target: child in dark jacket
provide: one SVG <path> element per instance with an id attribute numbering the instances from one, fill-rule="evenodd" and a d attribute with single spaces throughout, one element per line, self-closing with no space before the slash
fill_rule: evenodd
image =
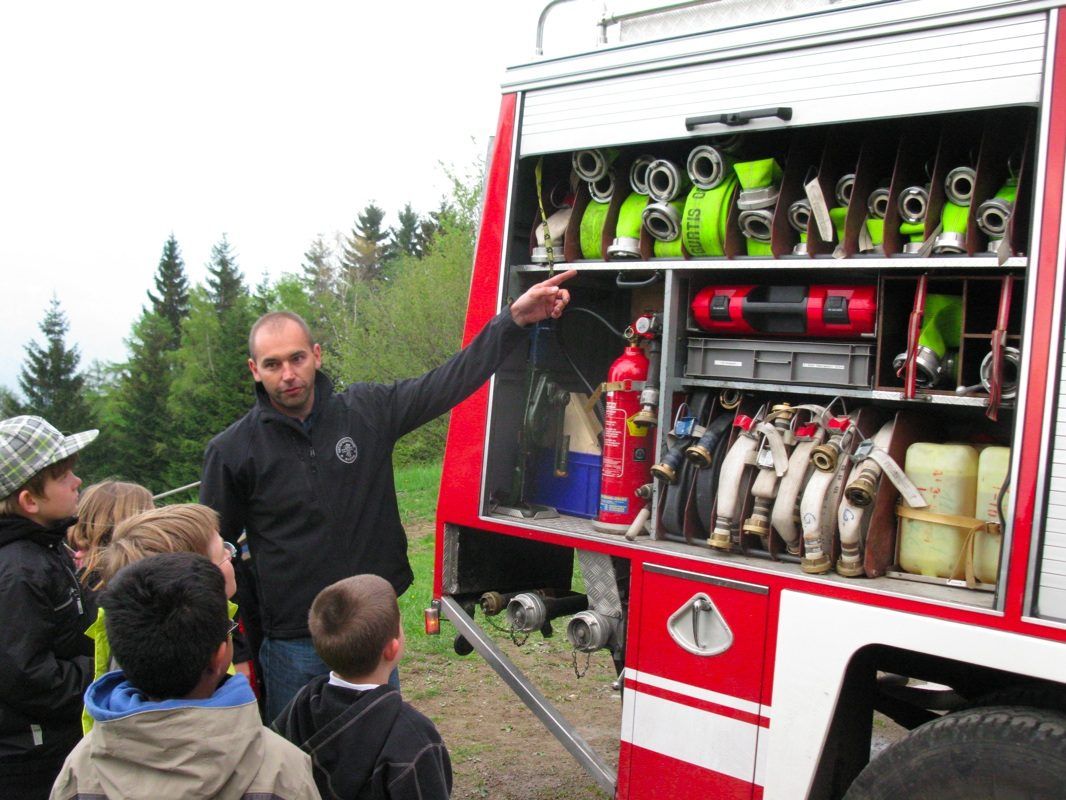
<path id="1" fill-rule="evenodd" d="M 95 430 L 66 436 L 39 416 L 20 416 L 0 421 L 0 797 L 27 800 L 46 798 L 64 759 L 80 738 L 82 696 L 92 676 L 92 642 L 82 634 L 96 613 L 75 576 L 75 567 L 64 542 L 67 529 L 75 520 L 81 480 L 73 472 L 78 452 L 98 436 Z"/>
<path id="2" fill-rule="evenodd" d="M 390 674 L 402 658 L 405 643 L 395 591 L 388 581 L 375 575 L 359 575 L 331 584 L 316 596 L 309 613 L 309 626 L 315 650 L 332 671 L 306 684 L 273 723 L 274 729 L 310 754 L 316 782 L 324 800 L 435 800 L 451 796 L 452 774 L 448 753 L 434 724 L 402 699 L 399 691 L 387 685 Z"/>

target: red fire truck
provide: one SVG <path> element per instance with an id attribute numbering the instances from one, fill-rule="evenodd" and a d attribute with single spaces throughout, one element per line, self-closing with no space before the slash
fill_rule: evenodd
<path id="1" fill-rule="evenodd" d="M 608 792 L 619 798 L 1046 798 L 1066 796 L 1066 373 L 1063 363 L 1063 204 L 1066 139 L 1066 18 L 1056 2 L 992 0 L 717 0 L 602 18 L 602 45 L 591 52 L 537 60 L 508 70 L 489 169 L 465 330 L 468 341 L 511 298 L 555 271 L 576 268 L 564 318 L 537 327 L 491 382 L 452 414 L 439 506 L 434 611 L 444 616 Z M 576 652 L 610 651 L 622 696 L 617 771 L 593 748 L 484 632 L 488 616 L 505 613 L 513 629 L 534 632 L 561 616 Z M 910 733 L 870 759 L 874 713 L 899 721 Z"/>

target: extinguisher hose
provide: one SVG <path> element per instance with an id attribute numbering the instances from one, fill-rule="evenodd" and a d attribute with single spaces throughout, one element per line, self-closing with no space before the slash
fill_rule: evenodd
<path id="1" fill-rule="evenodd" d="M 563 329 L 563 323 L 574 311 L 586 314 L 597 320 L 603 325 L 615 336 L 626 341 L 625 335 L 609 323 L 606 319 L 596 312 L 584 307 L 569 306 L 566 313 L 559 320 L 556 330 L 556 341 L 565 360 L 586 389 L 590 396 L 596 393 L 595 388 L 576 364 L 567 349 Z M 603 424 L 604 420 L 603 396 L 595 406 L 594 411 L 600 423 Z"/>

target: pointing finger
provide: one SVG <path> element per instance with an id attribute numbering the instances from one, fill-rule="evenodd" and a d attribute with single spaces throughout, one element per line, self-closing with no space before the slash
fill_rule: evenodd
<path id="1" fill-rule="evenodd" d="M 577 274 L 577 270 L 571 269 L 565 272 L 559 273 L 547 279 L 539 284 L 542 286 L 557 286 L 563 282 L 573 277 Z"/>

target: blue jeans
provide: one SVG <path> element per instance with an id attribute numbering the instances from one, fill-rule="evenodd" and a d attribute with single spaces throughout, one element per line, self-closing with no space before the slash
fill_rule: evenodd
<path id="1" fill-rule="evenodd" d="M 266 724 L 272 723 L 304 685 L 315 677 L 330 672 L 329 667 L 318 657 L 310 637 L 293 639 L 278 639 L 264 638 L 260 647 L 260 660 L 263 668 L 266 693 Z"/>
<path id="2" fill-rule="evenodd" d="M 260 648 L 260 661 L 265 674 L 264 679 L 266 690 L 266 724 L 270 724 L 277 718 L 300 689 L 317 676 L 327 674 L 330 670 L 315 652 L 311 638 L 279 639 L 264 638 Z M 388 683 L 399 691 L 400 687 L 398 670 L 394 669 L 390 675 Z"/>

